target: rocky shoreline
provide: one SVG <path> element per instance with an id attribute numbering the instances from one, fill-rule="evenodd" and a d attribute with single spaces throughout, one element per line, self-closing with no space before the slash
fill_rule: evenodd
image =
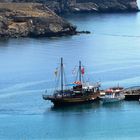
<path id="1" fill-rule="evenodd" d="M 86 3 L 88 7 L 90 5 L 91 9 L 90 7 L 91 11 L 92 9 L 98 12 L 134 12 L 138 11 L 138 9 L 137 2 L 134 0 L 122 0 L 124 1 L 120 0 L 105 0 L 103 3 L 96 0 L 90 0 L 93 2 Z M 82 4 L 79 4 L 79 7 L 83 6 L 84 3 L 80 3 Z M 78 1 L 82 1 L 84 0 L 80 0 Z M 90 8 L 86 8 L 88 9 Z"/>
<path id="2" fill-rule="evenodd" d="M 75 5 L 71 6 L 71 11 L 74 12 L 80 13 L 83 12 L 97 12 L 99 13 L 112 12 L 110 13 L 115 12 L 136 12 L 138 11 L 138 7 L 136 2 L 132 1 L 134 2 L 129 2 L 123 3 L 116 1 L 113 2 L 112 0 L 112 2 L 110 1 L 102 3 L 96 2 L 86 2 L 76 3 Z"/>
<path id="3" fill-rule="evenodd" d="M 60 14 L 69 13 L 94 12 L 137 12 L 138 10 L 137 1 L 135 0 L 82 0 L 1 0 L 0 5 L 0 37 L 10 37 L 14 38 L 21 37 L 51 37 L 55 36 L 74 35 L 80 33 L 91 33 L 88 31 L 76 31 L 76 26 L 73 25 L 67 21 L 56 14 L 57 13 L 62 13 Z"/>

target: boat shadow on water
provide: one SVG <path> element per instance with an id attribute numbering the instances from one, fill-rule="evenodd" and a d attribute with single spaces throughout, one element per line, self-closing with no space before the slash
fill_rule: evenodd
<path id="1" fill-rule="evenodd" d="M 122 108 L 123 105 L 125 101 L 121 101 L 116 103 L 107 104 L 103 104 L 99 101 L 95 101 L 95 102 L 88 104 L 82 104 L 70 106 L 62 106 L 64 107 L 53 106 L 50 108 L 49 109 L 50 111 L 57 112 L 90 112 L 92 110 L 98 110 L 103 108 L 114 109 Z"/>

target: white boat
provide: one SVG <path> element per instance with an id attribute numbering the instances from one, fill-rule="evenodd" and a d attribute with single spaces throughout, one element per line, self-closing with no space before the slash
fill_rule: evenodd
<path id="1" fill-rule="evenodd" d="M 114 87 L 112 88 L 111 88 L 105 91 L 105 95 L 101 96 L 100 95 L 100 100 L 104 103 L 110 103 L 117 102 L 123 100 L 124 100 L 125 97 L 123 93 L 122 92 L 123 88 L 121 87 Z"/>

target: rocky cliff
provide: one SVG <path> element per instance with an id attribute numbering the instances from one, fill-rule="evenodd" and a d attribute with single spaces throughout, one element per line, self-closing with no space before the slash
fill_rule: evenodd
<path id="1" fill-rule="evenodd" d="M 58 13 L 67 12 L 95 12 L 120 12 L 127 11 L 131 12 L 134 11 L 138 11 L 137 1 L 135 0 L 4 0 L 2 1 L 19 2 L 38 2 L 47 4 L 48 7 L 54 11 Z"/>
<path id="2" fill-rule="evenodd" d="M 59 36 L 69 34 L 76 34 L 76 28 L 72 25 L 63 19 L 58 16 L 47 7 L 45 5 L 37 3 L 0 3 L 0 37 L 24 37 L 29 36 L 33 37 L 48 36 Z"/>

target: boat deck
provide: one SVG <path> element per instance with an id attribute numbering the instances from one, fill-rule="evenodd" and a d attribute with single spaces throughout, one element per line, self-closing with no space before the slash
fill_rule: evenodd
<path id="1" fill-rule="evenodd" d="M 99 95 L 99 93 L 95 93 L 89 96 L 84 95 L 86 96 L 82 95 L 84 96 L 74 96 L 76 97 L 71 96 L 67 97 L 69 96 L 55 96 L 51 95 L 53 96 L 43 95 L 43 99 L 45 100 L 49 100 L 53 103 L 54 103 L 55 106 L 71 105 L 78 104 L 87 103 L 91 103 L 95 101 L 99 100 L 100 93 Z"/>

